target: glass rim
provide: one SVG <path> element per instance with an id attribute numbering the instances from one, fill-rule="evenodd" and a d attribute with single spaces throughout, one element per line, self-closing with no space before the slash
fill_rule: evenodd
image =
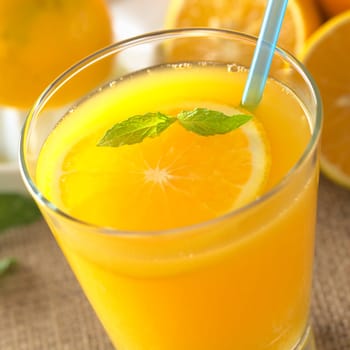
<path id="1" fill-rule="evenodd" d="M 21 132 L 19 152 L 19 166 L 22 179 L 29 192 L 37 202 L 56 214 L 70 221 L 102 234 L 134 237 L 139 236 L 144 237 L 158 235 L 179 234 L 212 226 L 229 219 L 240 215 L 262 204 L 282 191 L 288 183 L 290 179 L 303 165 L 316 148 L 320 136 L 323 119 L 322 114 L 322 105 L 320 93 L 314 80 L 304 65 L 292 55 L 279 47 L 275 51 L 274 56 L 279 56 L 296 70 L 312 93 L 312 97 L 316 106 L 314 127 L 310 139 L 301 156 L 277 184 L 258 198 L 241 207 L 232 210 L 220 216 L 197 223 L 167 229 L 151 230 L 121 230 L 111 227 L 98 225 L 74 217 L 58 207 L 44 196 L 37 187 L 28 170 L 26 158 L 24 151 L 28 132 L 33 118 L 40 113 L 42 107 L 59 88 L 81 71 L 93 64 L 120 51 L 142 44 L 169 39 L 176 39 L 186 34 L 192 37 L 207 37 L 214 34 L 220 35 L 224 38 L 233 37 L 252 43 L 256 43 L 257 37 L 252 35 L 232 30 L 201 27 L 194 27 L 153 31 L 113 43 L 85 57 L 67 69 L 52 82 L 41 94 L 29 111 Z"/>

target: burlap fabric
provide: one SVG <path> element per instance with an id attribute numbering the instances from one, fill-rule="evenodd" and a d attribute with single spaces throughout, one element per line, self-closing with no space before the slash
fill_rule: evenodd
<path id="1" fill-rule="evenodd" d="M 113 348 L 85 298 L 44 222 L 40 221 L 34 224 L 10 230 L 0 236 L 0 256 L 16 256 L 20 263 L 14 272 L 0 279 L 0 350 L 109 350 Z M 321 179 L 320 187 L 314 289 L 314 295 L 312 308 L 314 329 L 318 350 L 350 350 L 350 192 L 333 185 L 327 180 Z"/>

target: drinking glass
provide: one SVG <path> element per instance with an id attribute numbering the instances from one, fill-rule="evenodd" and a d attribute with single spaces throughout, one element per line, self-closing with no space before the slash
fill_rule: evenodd
<path id="1" fill-rule="evenodd" d="M 256 42 L 255 38 L 244 34 L 226 30 L 195 28 L 154 32 L 119 42 L 87 57 L 65 72 L 45 90 L 29 113 L 21 136 L 20 165 L 22 176 L 28 190 L 37 203 L 87 297 L 113 343 L 120 350 L 201 350 L 206 349 L 235 350 L 305 350 L 314 348 L 310 323 L 310 300 L 312 281 L 318 173 L 318 147 L 322 118 L 320 97 L 312 78 L 299 62 L 281 49 L 276 49 L 270 76 L 299 100 L 302 113 L 306 116 L 311 132 L 299 157 L 281 179 L 257 199 L 220 217 L 189 225 L 161 230 L 130 231 L 96 225 L 76 217 L 65 211 L 59 203 L 50 201 L 37 185 L 37 164 L 41 149 L 47 138 L 59 122 L 80 104 L 104 89 L 115 85 L 139 71 L 148 71 L 149 67 L 170 64 L 185 68 L 195 62 L 206 64 L 225 64 L 228 72 L 234 74 L 249 69 Z M 89 85 L 89 73 L 98 70 L 110 73 Z M 269 106 L 277 106 L 283 111 L 290 107 L 277 100 L 271 100 L 268 94 L 263 97 Z M 272 161 L 278 164 L 283 161 L 283 149 L 272 149 Z M 66 94 L 66 104 L 57 108 L 54 101 Z M 232 91 L 234 103 L 239 104 L 241 91 Z M 281 131 L 278 136 L 283 139 L 288 136 Z M 299 113 L 295 118 L 295 124 L 301 119 Z M 86 87 L 77 89 L 73 86 Z"/>

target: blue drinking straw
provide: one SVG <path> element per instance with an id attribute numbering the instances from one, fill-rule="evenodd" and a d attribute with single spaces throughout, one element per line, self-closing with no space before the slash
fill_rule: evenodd
<path id="1" fill-rule="evenodd" d="M 269 72 L 274 52 L 283 20 L 288 1 L 289 0 L 269 0 L 265 12 L 261 28 L 250 69 L 244 90 L 241 105 L 250 110 L 254 110 L 261 100 L 266 82 Z"/>

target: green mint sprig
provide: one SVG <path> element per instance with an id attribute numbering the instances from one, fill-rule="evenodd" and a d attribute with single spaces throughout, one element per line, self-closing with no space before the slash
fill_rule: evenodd
<path id="1" fill-rule="evenodd" d="M 253 116 L 239 112 L 232 115 L 227 115 L 221 112 L 202 108 L 196 108 L 190 111 L 182 111 L 175 117 L 158 112 L 154 113 L 147 113 L 143 115 L 136 115 L 116 124 L 106 132 L 102 138 L 98 141 L 97 146 L 112 147 L 118 147 L 124 145 L 128 145 L 140 143 L 147 137 L 153 138 L 158 136 L 176 121 L 187 130 L 202 136 L 209 136 L 219 134 L 224 134 L 238 128 L 249 121 Z"/>
<path id="2" fill-rule="evenodd" d="M 35 221 L 41 217 L 40 212 L 38 208 L 32 199 L 28 196 L 22 195 L 15 193 L 2 193 L 0 196 L 0 234 L 8 228 L 21 225 L 28 224 Z"/>
<path id="3" fill-rule="evenodd" d="M 4 275 L 11 270 L 14 265 L 16 265 L 17 262 L 16 259 L 15 259 L 11 257 L 7 257 L 0 260 L 0 277 Z"/>
<path id="4" fill-rule="evenodd" d="M 2 193 L 0 196 L 0 235 L 4 234 L 9 228 L 32 223 L 37 220 L 41 217 L 40 211 L 32 199 L 28 196 L 22 195 L 15 193 Z M 11 270 L 17 263 L 16 259 L 12 257 L 5 257 L 0 259 L 0 278 Z"/>

